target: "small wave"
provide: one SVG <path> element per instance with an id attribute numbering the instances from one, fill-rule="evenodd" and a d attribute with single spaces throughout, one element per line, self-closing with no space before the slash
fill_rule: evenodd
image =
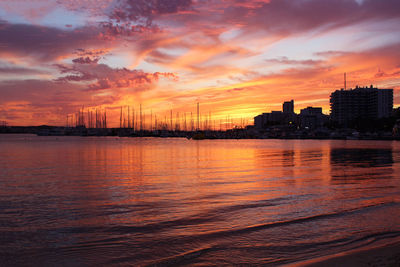
<path id="1" fill-rule="evenodd" d="M 144 260 L 138 265 L 149 266 L 178 266 L 192 264 L 204 260 L 209 265 L 214 263 L 208 261 L 215 256 L 215 253 L 227 255 L 241 255 L 241 259 L 225 258 L 226 263 L 230 265 L 243 261 L 247 265 L 251 265 L 250 262 L 261 255 L 269 255 L 273 257 L 258 259 L 258 261 L 262 261 L 264 265 L 269 265 L 274 266 L 278 264 L 288 264 L 303 261 L 311 258 L 334 254 L 349 250 L 354 250 L 368 246 L 380 240 L 392 239 L 400 237 L 400 231 L 388 231 L 369 234 L 358 238 L 347 237 L 345 238 L 340 238 L 322 242 L 316 242 L 294 243 L 288 246 L 264 245 L 238 246 L 227 244 L 211 245 L 194 249 L 188 249 L 187 251 L 153 260 Z M 130 256 L 120 257 L 111 261 L 106 264 L 123 264 L 131 262 L 137 262 L 138 258 L 136 256 Z"/>
<path id="2" fill-rule="evenodd" d="M 195 259 L 196 258 L 200 257 L 206 253 L 210 252 L 213 250 L 219 250 L 212 247 L 206 247 L 204 248 L 197 249 L 195 250 L 191 250 L 180 254 L 165 258 L 163 258 L 147 264 L 144 265 L 147 266 L 172 266 L 183 265 L 189 263 Z"/>
<path id="3" fill-rule="evenodd" d="M 275 204 L 268 202 L 260 202 L 262 203 L 247 204 L 224 207 L 216 209 L 212 212 L 209 211 L 203 214 L 199 214 L 195 217 L 182 218 L 143 225 L 124 225 L 106 227 L 102 226 L 72 227 L 66 227 L 57 229 L 57 232 L 62 233 L 99 233 L 130 234 L 136 233 L 138 234 L 155 233 L 176 227 L 202 224 L 212 222 L 216 220 L 220 213 L 235 211 L 243 209 L 269 206 Z M 241 228 L 202 233 L 193 236 L 181 237 L 182 238 L 208 239 L 219 238 L 219 237 L 236 235 L 258 231 L 271 228 L 280 227 L 288 225 L 304 223 L 319 220 L 345 216 L 361 212 L 365 212 L 368 209 L 393 205 L 397 205 L 400 203 L 394 202 L 386 202 L 384 203 L 380 203 L 368 205 L 361 207 L 329 213 L 319 214 L 311 216 L 273 222 L 262 224 L 253 225 Z M 285 197 L 279 199 L 275 199 L 275 201 L 284 201 Z"/>
<path id="4" fill-rule="evenodd" d="M 270 223 L 262 224 L 255 225 L 242 228 L 222 231 L 213 232 L 209 233 L 202 234 L 197 236 L 197 238 L 206 237 L 210 238 L 214 238 L 222 236 L 227 236 L 253 232 L 265 229 L 284 226 L 288 225 L 308 222 L 318 220 L 344 216 L 366 211 L 368 209 L 385 206 L 395 205 L 400 203 L 394 202 L 387 202 L 385 203 L 379 203 L 342 211 L 315 215 L 306 217 L 289 220 L 279 221 Z"/>

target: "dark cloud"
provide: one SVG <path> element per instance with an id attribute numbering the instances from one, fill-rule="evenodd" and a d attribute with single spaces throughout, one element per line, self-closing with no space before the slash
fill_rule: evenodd
<path id="1" fill-rule="evenodd" d="M 277 58 L 264 60 L 268 63 L 275 64 L 294 65 L 299 65 L 312 66 L 317 65 L 323 63 L 323 61 L 321 60 L 310 60 L 312 59 L 306 60 L 296 60 L 290 59 L 286 57 L 281 57 Z"/>
<path id="2" fill-rule="evenodd" d="M 230 18 L 233 20 L 239 20 L 244 19 L 246 24 L 251 27 L 260 27 L 265 30 L 284 34 L 305 31 L 325 27 L 325 29 L 340 27 L 375 19 L 383 19 L 400 18 L 400 1 L 396 0 L 389 0 L 385 1 L 377 0 L 365 0 L 360 4 L 355 0 L 299 0 L 295 1 L 291 0 L 272 0 L 256 7 L 249 7 L 237 6 L 243 16 L 237 16 L 238 11 L 234 9 L 230 14 L 236 16 Z"/>
<path id="3" fill-rule="evenodd" d="M 82 64 L 96 64 L 100 59 L 100 57 L 96 57 L 93 59 L 91 59 L 91 58 L 87 56 L 88 57 L 80 57 L 72 60 L 73 63 Z"/>
<path id="4" fill-rule="evenodd" d="M 28 68 L 20 67 L 16 67 L 0 66 L 0 75 L 5 74 L 24 75 L 31 75 L 44 74 L 48 74 L 48 72 L 41 70 Z"/>
<path id="5" fill-rule="evenodd" d="M 99 64 L 89 59 L 89 63 L 74 62 L 72 65 L 62 65 L 60 64 L 56 65 L 62 74 L 70 74 L 68 75 L 57 78 L 56 81 L 61 82 L 75 82 L 88 81 L 93 82 L 86 87 L 91 90 L 98 90 L 134 87 L 138 88 L 143 85 L 150 84 L 156 81 L 161 77 L 165 77 L 174 79 L 177 77 L 172 73 L 161 73 L 157 72 L 153 73 L 147 73 L 141 70 L 131 70 L 124 68 L 112 68 L 104 64 Z M 86 61 L 84 59 L 77 61 Z"/>
<path id="6" fill-rule="evenodd" d="M 103 49 L 105 50 L 100 49 L 96 50 L 85 49 L 81 48 L 77 48 L 76 50 L 75 48 L 75 54 L 76 54 L 81 57 L 99 57 L 108 53 L 110 51 Z"/>
<path id="7" fill-rule="evenodd" d="M 190 9 L 192 5 L 192 0 L 167 0 L 169 1 L 161 0 L 120 0 L 111 14 L 110 18 L 118 22 L 123 21 L 129 21 L 142 22 L 147 25 L 150 25 L 155 16 L 165 14 L 177 13 L 177 12 Z"/>
<path id="8" fill-rule="evenodd" d="M 92 60 L 108 52 L 108 48 L 121 43 L 115 42 L 114 41 L 123 37 L 138 35 L 143 32 L 147 31 L 156 32 L 156 27 L 151 27 L 148 29 L 142 26 L 132 26 L 128 29 L 123 27 L 116 26 L 109 23 L 100 23 L 95 26 L 88 26 L 72 29 L 61 29 L 36 25 L 18 24 L 11 24 L 0 20 L 0 55 L 18 57 L 28 57 L 34 60 L 42 62 L 47 62 L 56 60 L 60 58 L 76 54 L 81 57 L 85 57 L 89 56 Z"/>
<path id="9" fill-rule="evenodd" d="M 91 49 L 102 46 L 102 44 L 99 40 L 99 30 L 94 27 L 85 27 L 73 30 L 63 30 L 55 28 L 43 27 L 34 25 L 16 24 L 2 23 L 0 26 L 0 54 L 9 55 L 11 54 L 18 57 L 22 57 L 26 56 L 35 58 L 44 61 L 50 61 L 67 54 L 73 53 L 76 48 L 91 48 Z"/>
<path id="10" fill-rule="evenodd" d="M 153 21 L 156 17 L 166 14 L 174 14 L 190 8 L 192 4 L 192 0 L 167 0 L 169 1 L 161 0 L 119 0 L 107 14 L 109 20 L 98 23 L 101 28 L 101 37 L 106 40 L 113 40 L 120 37 L 130 37 L 145 33 L 157 33 L 162 31 Z"/>
<path id="11" fill-rule="evenodd" d="M 242 28 L 244 34 L 254 30 L 261 30 L 282 36 L 320 29 L 325 31 L 369 21 L 383 20 L 387 20 L 395 18 L 400 19 L 400 1 L 396 0 L 366 0 L 361 2 L 356 0 L 276 0 L 265 1 L 211 0 L 209 1 L 199 1 L 192 3 L 192 7 L 197 12 L 189 14 L 183 12 L 179 13 L 170 13 L 175 16 L 169 17 L 180 24 L 184 25 L 190 30 L 203 30 L 209 25 L 216 27 L 229 27 L 233 26 Z M 126 15 L 125 19 L 130 17 Z"/>
<path id="12" fill-rule="evenodd" d="M 102 32 L 100 33 L 100 37 L 105 40 L 113 40 L 120 37 L 124 37 L 124 38 L 128 37 L 137 36 L 138 34 L 149 33 L 156 33 L 162 31 L 155 25 L 149 25 L 145 26 L 141 25 L 135 25 L 130 22 L 123 23 L 112 21 L 106 22 L 100 22 L 99 25 L 101 28 Z"/>

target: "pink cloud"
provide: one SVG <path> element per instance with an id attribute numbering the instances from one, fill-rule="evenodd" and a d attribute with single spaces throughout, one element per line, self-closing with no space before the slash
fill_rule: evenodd
<path id="1" fill-rule="evenodd" d="M 151 84 L 156 81 L 161 77 L 176 79 L 176 75 L 172 73 L 162 73 L 158 72 L 152 73 L 147 73 L 141 70 L 131 70 L 124 68 L 112 68 L 104 64 L 98 64 L 96 60 L 92 60 L 89 58 L 79 58 L 73 60 L 73 65 L 64 65 L 58 64 L 57 66 L 62 74 L 70 73 L 69 75 L 63 76 L 56 79 L 59 82 L 75 82 L 88 81 L 93 82 L 88 85 L 88 89 L 93 90 L 113 89 L 120 88 L 126 88 L 130 87 L 143 89 L 143 87 L 137 87 L 142 85 Z"/>
<path id="2" fill-rule="evenodd" d="M 15 66 L 0 66 L 0 75 L 5 74 L 24 75 L 35 75 L 44 74 L 48 74 L 50 73 L 42 70 L 41 70 L 30 68 L 21 67 Z"/>
<path id="3" fill-rule="evenodd" d="M 377 19 L 386 20 L 394 18 L 398 19 L 400 12 L 400 2 L 395 0 L 382 1 L 370 0 L 363 1 L 361 4 L 355 0 L 302 0 L 298 1 L 284 0 L 273 0 L 265 2 L 252 1 L 253 5 L 248 4 L 244 5 L 240 2 L 234 1 L 226 2 L 226 8 L 223 14 L 224 21 L 228 21 L 231 24 L 236 24 L 243 25 L 244 28 L 262 30 L 274 33 L 285 33 L 287 34 L 308 31 L 310 30 L 324 28 L 324 30 L 355 24 L 367 21 L 372 21 Z"/>
<path id="4" fill-rule="evenodd" d="M 73 30 L 62 30 L 55 28 L 37 26 L 20 24 L 10 24 L 5 22 L 0 25 L 0 55 L 13 55 L 19 57 L 28 57 L 42 61 L 51 61 L 67 54 L 71 54 L 78 48 L 88 48 L 92 49 L 97 47 L 100 48 L 108 46 L 103 42 L 99 42 L 99 29 L 94 27 L 86 27 Z"/>

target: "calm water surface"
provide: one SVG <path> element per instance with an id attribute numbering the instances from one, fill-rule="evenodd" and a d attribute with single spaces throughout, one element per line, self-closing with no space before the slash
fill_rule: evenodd
<path id="1" fill-rule="evenodd" d="M 241 264 L 256 265 L 273 265 L 291 263 L 392 241 L 400 237 L 400 143 L 381 141 L 241 140 L 206 140 L 126 138 L 44 137 L 25 135 L 0 135 L 0 265 L 66 265 L 71 266 L 94 265 L 189 265 L 200 266 Z"/>

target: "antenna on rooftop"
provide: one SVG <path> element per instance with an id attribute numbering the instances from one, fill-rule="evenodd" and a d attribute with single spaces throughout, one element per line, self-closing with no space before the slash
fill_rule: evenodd
<path id="1" fill-rule="evenodd" d="M 346 71 L 344 74 L 344 88 L 346 91 Z"/>

